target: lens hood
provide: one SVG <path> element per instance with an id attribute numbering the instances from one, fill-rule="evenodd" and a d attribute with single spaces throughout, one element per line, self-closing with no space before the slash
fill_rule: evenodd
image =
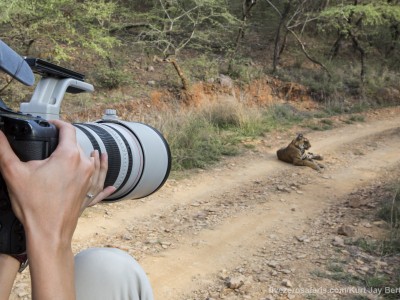
<path id="1" fill-rule="evenodd" d="M 22 57 L 13 50 L 6 44 L 0 39 L 0 69 L 2 70 L 25 85 L 31 86 L 35 83 L 35 78 L 32 70 L 23 57 Z"/>

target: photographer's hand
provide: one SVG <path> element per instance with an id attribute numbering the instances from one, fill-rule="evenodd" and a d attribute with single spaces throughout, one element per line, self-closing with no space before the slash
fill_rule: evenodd
<path id="1" fill-rule="evenodd" d="M 83 209 L 88 205 L 86 196 L 91 185 L 91 179 L 95 169 L 95 159 L 86 157 L 78 145 L 76 139 L 75 129 L 72 125 L 61 121 L 51 121 L 59 128 L 59 143 L 56 149 L 48 159 L 37 161 L 21 162 L 12 150 L 4 134 L 0 131 L 0 170 L 6 182 L 14 212 L 24 226 L 27 243 L 27 251 L 30 262 L 30 269 L 32 281 L 32 291 L 33 299 L 75 299 L 73 254 L 71 248 L 71 240 L 77 224 L 78 219 Z"/>

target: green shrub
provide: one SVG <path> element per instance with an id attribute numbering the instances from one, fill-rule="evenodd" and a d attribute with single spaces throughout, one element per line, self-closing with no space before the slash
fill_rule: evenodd
<path id="1" fill-rule="evenodd" d="M 400 226 L 400 195 L 399 191 L 396 191 L 392 199 L 387 199 L 383 202 L 382 206 L 378 212 L 378 216 L 390 224 L 392 228 L 399 228 Z"/>
<path id="2" fill-rule="evenodd" d="M 382 252 L 385 254 L 396 254 L 400 253 L 400 189 L 397 187 L 395 187 L 395 191 L 393 197 L 390 199 L 384 199 L 382 205 L 377 214 L 380 218 L 384 220 L 390 224 L 390 237 L 386 240 L 383 241 L 382 246 Z"/>
<path id="3" fill-rule="evenodd" d="M 210 79 L 214 79 L 218 77 L 219 72 L 218 68 L 219 68 L 218 64 L 216 60 L 212 59 L 206 55 L 200 55 L 195 58 L 185 61 L 183 66 L 188 72 L 193 79 L 198 80 L 206 81 Z"/>
<path id="4" fill-rule="evenodd" d="M 240 103 L 233 101 L 226 101 L 213 104 L 203 110 L 204 115 L 210 123 L 220 129 L 231 132 L 230 137 L 236 136 L 239 141 L 242 136 L 243 138 L 260 136 L 264 132 L 269 131 L 268 125 L 264 122 L 262 110 L 261 112 L 260 109 L 246 107 Z"/>
<path id="5" fill-rule="evenodd" d="M 280 127 L 285 126 L 289 126 L 302 121 L 307 117 L 307 114 L 300 112 L 292 106 L 288 104 L 275 104 L 270 107 L 264 114 L 264 121 L 271 129 Z"/>
<path id="6" fill-rule="evenodd" d="M 352 114 L 354 115 L 350 115 L 347 120 L 346 123 L 362 122 L 366 121 L 365 120 L 365 117 L 362 115 L 356 115 Z"/>
<path id="7" fill-rule="evenodd" d="M 204 168 L 218 161 L 222 155 L 230 155 L 236 153 L 233 145 L 229 143 L 229 139 L 223 136 L 217 127 L 213 126 L 207 119 L 199 115 L 194 115 L 184 120 L 180 120 L 167 130 L 169 131 L 165 133 L 170 145 L 173 159 L 172 170 L 180 170 L 198 168 Z M 176 130 L 173 130 L 174 127 L 180 129 Z"/>
<path id="8" fill-rule="evenodd" d="M 218 128 L 226 129 L 234 127 L 240 127 L 241 122 L 241 118 L 237 103 L 233 103 L 226 101 L 222 102 L 224 103 L 219 103 L 210 105 L 203 110 L 204 117 L 213 125 Z"/>
<path id="9" fill-rule="evenodd" d="M 93 76 L 96 82 L 96 86 L 108 89 L 115 89 L 119 87 L 133 83 L 130 73 L 128 73 L 121 68 L 111 68 L 103 67 L 97 69 L 95 74 Z"/>
<path id="10" fill-rule="evenodd" d="M 260 78 L 261 78 L 264 73 L 262 69 L 255 66 L 250 59 L 240 58 L 242 59 L 232 59 L 229 64 L 228 69 L 228 75 L 233 79 L 235 79 L 241 81 L 245 83 L 249 83 L 253 80 Z"/>

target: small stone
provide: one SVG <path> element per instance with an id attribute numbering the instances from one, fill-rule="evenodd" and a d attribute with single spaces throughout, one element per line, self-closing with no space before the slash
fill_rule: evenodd
<path id="1" fill-rule="evenodd" d="M 259 282 L 266 282 L 268 281 L 268 277 L 265 275 L 260 275 L 256 277 L 256 280 Z"/>
<path id="2" fill-rule="evenodd" d="M 356 198 L 354 199 L 350 199 L 348 203 L 351 208 L 357 208 L 361 207 L 362 204 L 360 199 Z"/>
<path id="3" fill-rule="evenodd" d="M 146 244 L 155 244 L 159 243 L 159 240 L 156 238 L 149 238 L 146 240 Z"/>
<path id="4" fill-rule="evenodd" d="M 355 231 L 354 228 L 348 225 L 343 225 L 338 228 L 338 234 L 346 236 L 351 237 L 355 235 Z"/>
<path id="5" fill-rule="evenodd" d="M 171 243 L 169 242 L 161 242 L 161 247 L 164 249 L 166 249 L 170 247 L 171 245 Z"/>
<path id="6" fill-rule="evenodd" d="M 237 277 L 235 278 L 227 278 L 226 285 L 227 283 L 228 288 L 233 289 L 237 289 L 241 287 L 244 283 L 244 279 L 241 277 Z"/>
<path id="7" fill-rule="evenodd" d="M 220 279 L 224 279 L 223 280 L 227 278 L 228 277 L 228 273 L 226 269 L 222 269 L 219 273 L 218 275 Z"/>
<path id="8" fill-rule="evenodd" d="M 222 74 L 220 74 L 218 78 L 217 79 L 217 80 L 220 84 L 222 87 L 230 88 L 233 88 L 233 81 L 229 76 Z"/>
<path id="9" fill-rule="evenodd" d="M 373 222 L 374 225 L 380 228 L 382 228 L 389 229 L 390 227 L 390 225 L 386 222 L 382 220 L 378 221 Z"/>
<path id="10" fill-rule="evenodd" d="M 344 241 L 341 237 L 335 236 L 332 242 L 332 245 L 339 247 L 343 247 L 345 246 Z"/>
<path id="11" fill-rule="evenodd" d="M 293 286 L 290 280 L 286 279 L 283 279 L 282 281 L 282 285 L 286 287 L 290 287 L 289 288 Z"/>
<path id="12" fill-rule="evenodd" d="M 276 267 L 277 269 L 278 263 L 275 261 L 269 261 L 271 262 L 267 262 L 267 265 L 270 267 L 275 269 Z"/>
<path id="13" fill-rule="evenodd" d="M 310 240 L 307 236 L 296 236 L 296 238 L 299 242 L 303 242 L 307 243 L 311 241 Z"/>
<path id="14" fill-rule="evenodd" d="M 122 237 L 123 239 L 129 241 L 127 240 L 132 240 L 132 238 L 133 240 L 132 235 L 126 233 L 126 235 L 125 233 Z"/>
<path id="15" fill-rule="evenodd" d="M 287 188 L 287 187 L 280 185 L 278 185 L 277 188 L 278 192 L 279 191 L 290 193 L 290 189 Z"/>

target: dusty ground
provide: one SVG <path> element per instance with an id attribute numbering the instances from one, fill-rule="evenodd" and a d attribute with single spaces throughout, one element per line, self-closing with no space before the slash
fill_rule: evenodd
<path id="1" fill-rule="evenodd" d="M 395 257 L 370 255 L 353 242 L 359 238 L 384 239 L 389 225 L 376 217 L 380 199 L 390 197 L 384 188 L 386 184 L 397 178 L 400 161 L 400 110 L 394 109 L 368 114 L 364 121 L 351 124 L 342 123 L 335 129 L 324 131 L 311 131 L 306 133 L 312 144 L 311 151 L 324 156 L 325 172 L 319 173 L 306 167 L 296 167 L 277 161 L 275 153 L 278 148 L 287 145 L 297 131 L 269 133 L 243 156 L 230 158 L 209 170 L 192 172 L 182 179 L 170 179 L 161 190 L 146 199 L 99 205 L 87 210 L 79 223 L 75 238 L 75 251 L 94 246 L 109 246 L 124 249 L 136 257 L 148 274 L 157 300 L 210 299 L 379 299 L 378 290 L 362 289 L 364 283 L 371 278 L 395 278 L 399 259 Z M 12 299 L 29 299 L 29 272 L 25 271 L 16 282 Z M 395 299 L 400 299 L 398 291 L 386 291 Z M 344 225 L 344 233 L 338 229 Z"/>

